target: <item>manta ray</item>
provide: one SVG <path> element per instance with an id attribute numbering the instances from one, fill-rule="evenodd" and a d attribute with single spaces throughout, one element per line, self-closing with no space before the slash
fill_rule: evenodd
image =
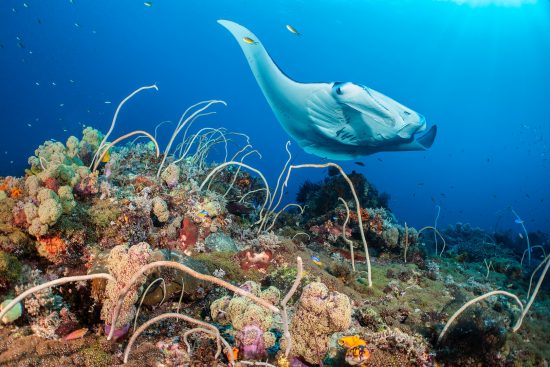
<path id="1" fill-rule="evenodd" d="M 438 127 L 434 125 L 422 136 L 415 138 L 415 134 L 426 130 L 426 122 L 424 117 L 381 93 L 365 86 L 349 82 L 303 83 L 295 81 L 289 77 L 277 66 L 264 47 L 258 37 L 246 28 L 234 22 L 226 20 L 218 20 L 236 39 L 245 55 L 254 76 L 276 117 L 286 132 L 307 152 L 323 158 L 339 160 L 348 160 L 382 151 L 416 151 L 429 149 L 434 141 Z"/>

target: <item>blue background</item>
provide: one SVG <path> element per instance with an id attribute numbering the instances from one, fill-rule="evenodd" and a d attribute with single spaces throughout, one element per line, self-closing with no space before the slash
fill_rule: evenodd
<path id="1" fill-rule="evenodd" d="M 215 106 L 217 114 L 197 121 L 194 127 L 212 126 L 249 134 L 255 147 L 263 153 L 261 161 L 251 157 L 249 163 L 266 173 L 269 181 L 274 183 L 287 156 L 283 146 L 288 138 L 276 120 L 257 85 L 235 40 L 215 21 L 221 18 L 233 20 L 253 30 L 285 73 L 299 81 L 351 81 L 374 88 L 426 116 L 429 125 L 438 124 L 439 132 L 433 148 L 425 152 L 382 153 L 362 159 L 365 168 L 346 161 L 343 168 L 362 172 L 381 190 L 391 194 L 390 205 L 400 221 L 419 227 L 432 224 L 439 204 L 441 208 L 440 226 L 461 221 L 493 230 L 499 211 L 506 210 L 500 226 L 519 230 L 507 208 L 512 205 L 524 219 L 528 229 L 550 231 L 548 185 L 549 181 L 550 85 L 550 2 L 538 1 L 520 6 L 475 5 L 433 0 L 387 1 L 346 0 L 212 1 L 200 0 L 154 1 L 150 8 L 140 1 L 26 1 L 3 0 L 0 4 L 0 157 L 0 175 L 22 175 L 28 157 L 39 144 L 50 137 L 64 142 L 69 135 L 80 137 L 83 124 L 107 130 L 118 101 L 140 86 L 157 83 L 161 91 L 144 91 L 125 105 L 112 137 L 137 129 L 152 130 L 162 120 L 176 120 L 189 105 L 205 99 L 224 99 L 229 107 Z M 292 177 L 289 201 L 304 178 L 320 179 L 325 172 L 305 170 Z M 321 162 L 292 144 L 293 163 Z M 163 125 L 160 129 L 160 144 L 165 145 L 174 125 Z M 291 24 L 303 34 L 299 38 L 286 30 L 284 25 Z"/>

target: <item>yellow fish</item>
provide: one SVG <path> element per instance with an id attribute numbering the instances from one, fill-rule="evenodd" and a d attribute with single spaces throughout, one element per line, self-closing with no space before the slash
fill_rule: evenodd
<path id="1" fill-rule="evenodd" d="M 302 35 L 292 26 L 287 24 L 286 27 L 287 30 L 292 33 L 298 36 Z"/>
<path id="2" fill-rule="evenodd" d="M 110 152 L 108 151 L 103 155 L 102 162 L 104 163 L 108 163 L 110 160 Z"/>
<path id="3" fill-rule="evenodd" d="M 248 44 L 256 44 L 259 43 L 251 38 L 247 37 L 243 37 L 243 41 Z"/>
<path id="4" fill-rule="evenodd" d="M 366 346 L 367 344 L 366 342 L 357 335 L 353 335 L 355 336 L 346 336 L 339 339 L 338 342 L 339 345 L 347 349 L 353 348 L 359 346 Z"/>
<path id="5" fill-rule="evenodd" d="M 370 357 L 370 353 L 366 346 L 357 346 L 352 348 L 351 348 L 346 351 L 345 360 L 349 365 L 354 366 L 367 366 L 365 364 Z"/>

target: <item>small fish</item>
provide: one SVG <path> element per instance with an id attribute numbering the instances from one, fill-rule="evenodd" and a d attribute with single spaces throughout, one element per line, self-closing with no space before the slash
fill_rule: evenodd
<path id="1" fill-rule="evenodd" d="M 363 167 L 365 167 L 365 164 L 362 162 L 353 162 L 357 165 Z"/>
<path id="2" fill-rule="evenodd" d="M 366 346 L 357 346 L 347 350 L 345 356 L 345 360 L 349 365 L 358 366 L 366 366 L 366 362 L 370 357 L 370 352 Z"/>
<path id="3" fill-rule="evenodd" d="M 35 82 L 35 85 L 39 86 L 41 84 L 39 82 Z"/>
<path id="4" fill-rule="evenodd" d="M 64 340 L 73 340 L 78 339 L 83 337 L 87 334 L 88 330 L 88 328 L 84 328 L 73 331 L 64 337 Z"/>
<path id="5" fill-rule="evenodd" d="M 514 221 L 514 222 L 518 224 L 523 224 L 524 222 L 522 219 L 518 218 Z"/>
<path id="6" fill-rule="evenodd" d="M 357 335 L 352 335 L 354 336 L 346 336 L 339 339 L 338 342 L 339 345 L 346 348 L 346 349 L 353 348 L 359 346 L 366 346 L 367 344 L 366 342 Z"/>
<path id="7" fill-rule="evenodd" d="M 75 27 L 79 28 L 80 26 L 80 24 L 78 23 L 74 23 Z"/>
<path id="8" fill-rule="evenodd" d="M 75 83 L 75 81 L 71 79 L 68 81 L 71 83 Z"/>
<path id="9" fill-rule="evenodd" d="M 31 127 L 33 126 L 29 123 L 27 123 L 28 128 L 29 127 Z"/>
<path id="10" fill-rule="evenodd" d="M 60 106 L 58 107 L 63 107 L 64 105 L 64 103 L 62 103 L 58 105 Z"/>
<path id="11" fill-rule="evenodd" d="M 197 214 L 201 217 L 205 217 L 209 215 L 208 211 L 204 210 L 203 210 Z"/>
<path id="12" fill-rule="evenodd" d="M 292 26 L 287 24 L 286 27 L 287 30 L 292 33 L 298 36 L 302 35 Z"/>
<path id="13" fill-rule="evenodd" d="M 376 159 L 380 162 L 382 162 L 384 161 L 380 158 L 378 158 Z"/>
<path id="14" fill-rule="evenodd" d="M 243 37 L 243 41 L 248 44 L 257 44 L 258 42 L 249 37 Z"/>
<path id="15" fill-rule="evenodd" d="M 37 23 L 39 24 L 43 24 L 42 23 L 41 19 L 37 19 Z"/>
<path id="16" fill-rule="evenodd" d="M 17 43 L 18 47 L 23 49 L 26 48 L 24 44 L 21 42 L 19 42 Z"/>
<path id="17" fill-rule="evenodd" d="M 111 104 L 111 101 L 106 101 L 103 103 L 107 104 Z"/>
<path id="18" fill-rule="evenodd" d="M 30 6 L 26 3 L 23 3 L 23 5 L 26 9 L 27 8 Z"/>
<path id="19" fill-rule="evenodd" d="M 231 352 L 233 355 L 233 359 L 236 360 L 238 359 L 239 352 L 239 348 L 235 347 L 233 347 Z M 226 354 L 228 359 L 230 359 L 230 352 L 227 352 Z"/>
<path id="20" fill-rule="evenodd" d="M 311 258 L 313 262 L 314 263 L 319 266 L 323 265 L 322 264 L 322 263 L 318 257 L 314 256 L 311 257 Z"/>
<path id="21" fill-rule="evenodd" d="M 520 233 L 518 233 L 518 236 L 521 237 L 519 238 L 523 240 L 524 238 L 522 234 Z"/>
<path id="22" fill-rule="evenodd" d="M 101 162 L 106 163 L 108 163 L 110 161 L 111 155 L 110 157 L 110 153 L 108 150 L 103 156 L 103 157 L 101 161 Z"/>
<path id="23" fill-rule="evenodd" d="M 55 86 L 58 85 L 54 82 L 50 83 L 53 85 L 51 86 Z"/>
<path id="24" fill-rule="evenodd" d="M 145 1 L 147 2 L 144 2 L 144 5 L 147 7 L 152 7 L 153 3 L 149 1 Z"/>

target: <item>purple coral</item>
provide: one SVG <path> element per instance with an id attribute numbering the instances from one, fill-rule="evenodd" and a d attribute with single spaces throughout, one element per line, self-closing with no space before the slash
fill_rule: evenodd
<path id="1" fill-rule="evenodd" d="M 254 325 L 247 325 L 240 331 L 239 331 L 236 337 L 238 345 L 244 359 L 253 360 L 260 359 L 266 356 L 266 351 L 264 339 L 263 335 L 265 333 L 258 326 Z"/>

